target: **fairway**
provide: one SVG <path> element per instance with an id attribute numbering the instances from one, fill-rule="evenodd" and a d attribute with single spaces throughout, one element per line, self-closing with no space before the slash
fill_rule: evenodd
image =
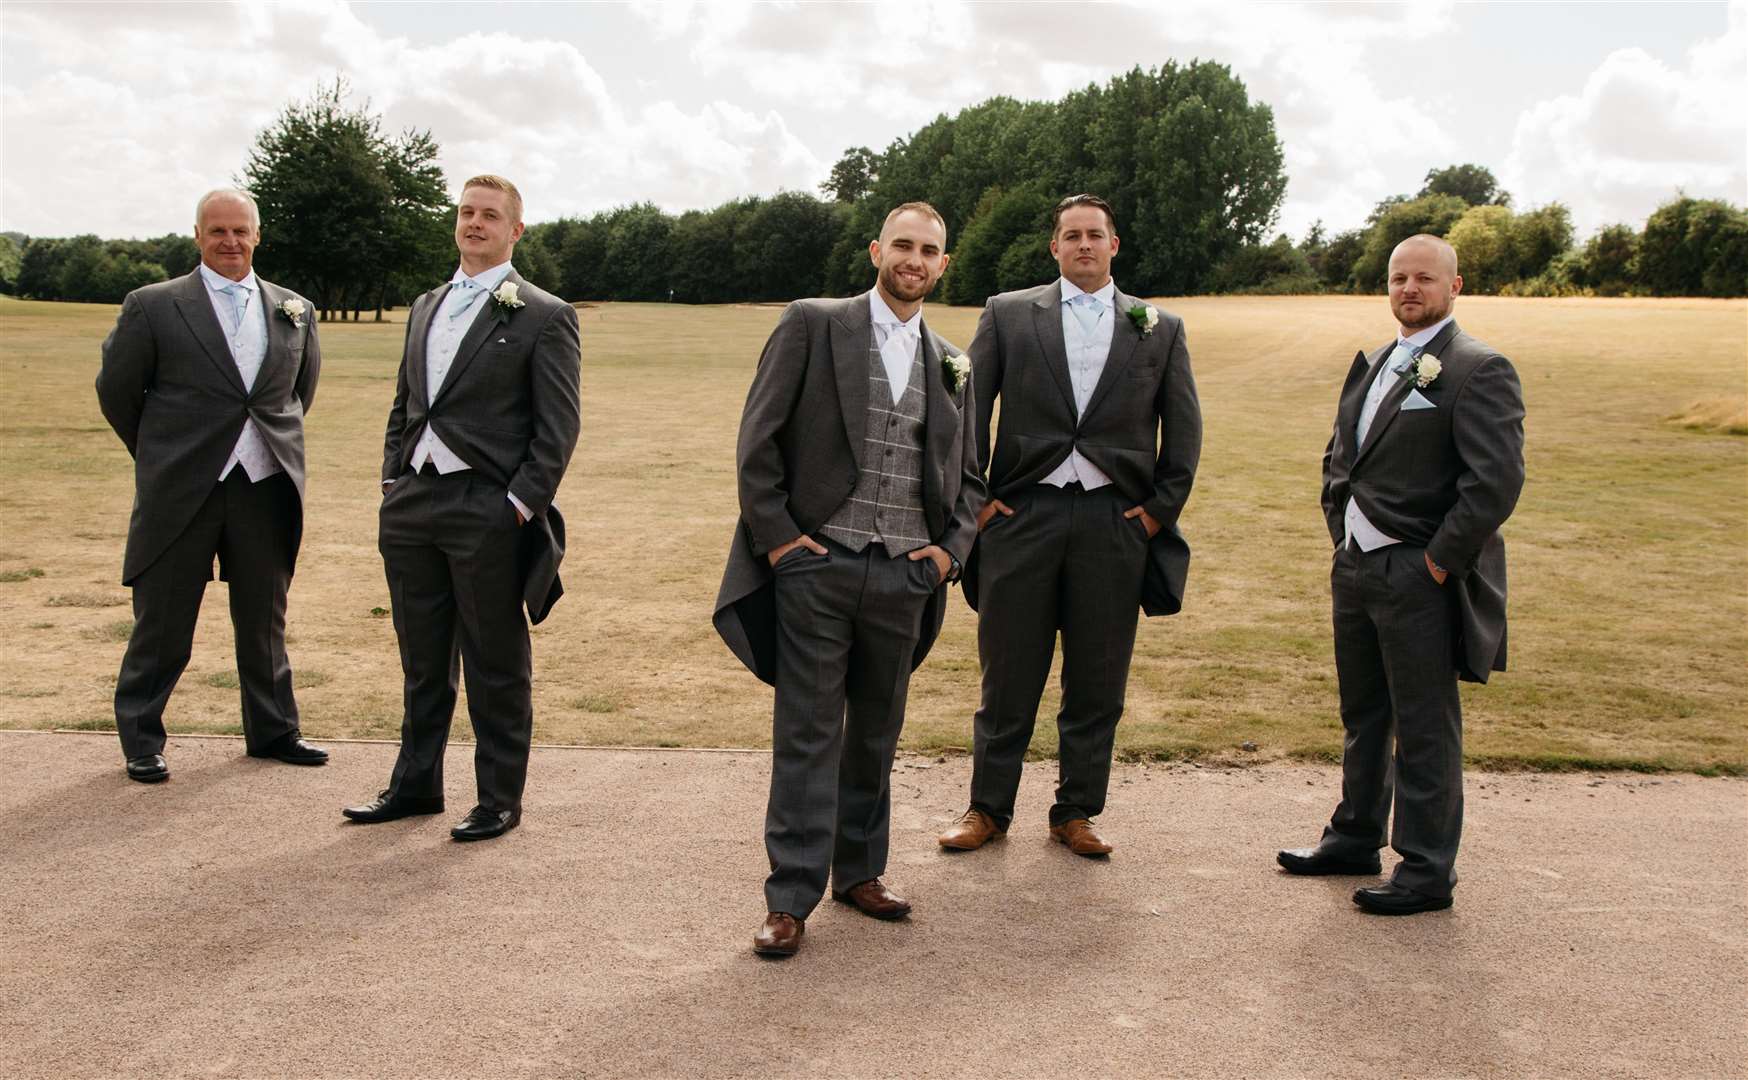
<path id="1" fill-rule="evenodd" d="M 1687 430 L 1669 419 L 1704 401 L 1738 412 L 1748 395 L 1748 303 L 1704 300 L 1530 300 L 1463 297 L 1456 310 L 1463 327 L 1512 357 L 1525 384 L 1528 484 L 1508 526 L 1511 668 L 1486 687 L 1463 687 L 1468 759 L 1502 766 L 1665 768 L 1748 773 L 1748 438 Z M 583 309 L 583 438 L 559 497 L 570 528 L 565 598 L 534 634 L 536 740 L 554 744 L 768 746 L 771 692 L 735 663 L 710 626 L 710 612 L 736 512 L 733 442 L 753 364 L 779 308 L 611 304 Z M 1340 385 L 1356 350 L 1385 343 L 1393 329 L 1382 297 L 1195 298 L 1162 302 L 1185 319 L 1207 427 L 1201 473 L 1181 525 L 1195 553 L 1182 615 L 1142 621 L 1118 753 L 1244 761 L 1340 755 L 1328 613 L 1329 540 L 1318 505 L 1319 466 Z M 0 727 L 110 729 L 113 685 L 131 619 L 119 568 L 133 487 L 128 456 L 99 414 L 92 384 L 116 307 L 0 301 Z M 306 735 L 395 737 L 401 718 L 400 672 L 375 532 L 381 445 L 405 325 L 321 324 L 324 370 L 308 425 L 309 514 L 289 612 L 289 645 Z M 967 747 L 979 690 L 974 616 L 954 594 L 941 641 L 912 684 L 904 744 L 911 749 Z M 209 588 L 193 658 L 165 718 L 172 733 L 240 731 L 224 585 Z M 928 307 L 929 324 L 960 346 L 968 345 L 978 310 Z M 1054 691 L 1042 709 L 1034 753 L 1054 753 Z"/>

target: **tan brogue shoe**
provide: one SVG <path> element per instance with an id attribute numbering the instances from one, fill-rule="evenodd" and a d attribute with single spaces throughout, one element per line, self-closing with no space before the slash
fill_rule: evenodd
<path id="1" fill-rule="evenodd" d="M 878 879 L 874 878 L 858 884 L 847 890 L 833 892 L 833 898 L 840 902 L 852 905 L 866 915 L 883 920 L 901 919 L 909 915 L 912 909 L 910 903 L 893 892 Z"/>
<path id="2" fill-rule="evenodd" d="M 753 951 L 758 954 L 782 957 L 791 956 L 798 952 L 804 931 L 804 921 L 784 912 L 770 912 L 754 938 Z"/>
<path id="3" fill-rule="evenodd" d="M 977 809 L 969 809 L 962 818 L 938 837 L 938 844 L 944 848 L 969 851 L 977 849 L 992 839 L 1006 833 L 990 816 Z"/>
<path id="4" fill-rule="evenodd" d="M 1050 828 L 1050 834 L 1074 853 L 1086 857 L 1097 857 L 1107 855 L 1114 850 L 1113 846 L 1100 837 L 1093 829 L 1089 820 L 1083 818 L 1068 821 Z"/>

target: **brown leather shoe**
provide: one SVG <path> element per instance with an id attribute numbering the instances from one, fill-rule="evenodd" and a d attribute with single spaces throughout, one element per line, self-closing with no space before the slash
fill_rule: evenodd
<path id="1" fill-rule="evenodd" d="M 833 898 L 840 902 L 853 905 L 864 914 L 878 919 L 889 920 L 901 919 L 909 915 L 912 909 L 910 903 L 893 892 L 878 879 L 874 878 L 842 891 L 833 891 Z"/>
<path id="2" fill-rule="evenodd" d="M 1114 850 L 1113 845 L 1105 841 L 1094 831 L 1089 820 L 1083 818 L 1068 821 L 1050 828 L 1050 834 L 1074 853 L 1086 857 L 1097 857 L 1107 855 Z"/>
<path id="3" fill-rule="evenodd" d="M 804 921 L 784 912 L 770 912 L 754 938 L 753 951 L 758 954 L 782 957 L 791 956 L 798 952 L 804 931 Z"/>
<path id="4" fill-rule="evenodd" d="M 980 810 L 970 808 L 962 818 L 938 837 L 940 847 L 957 850 L 975 850 L 994 838 L 1005 834 L 1005 830 L 998 826 L 994 819 Z"/>

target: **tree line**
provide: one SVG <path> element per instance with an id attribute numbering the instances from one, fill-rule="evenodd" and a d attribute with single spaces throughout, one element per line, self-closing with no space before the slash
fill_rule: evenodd
<path id="1" fill-rule="evenodd" d="M 1675 195 L 1642 225 L 1613 224 L 1577 245 L 1568 208 L 1558 202 L 1519 210 L 1486 167 L 1466 164 L 1431 169 L 1418 192 L 1387 197 L 1356 227 L 1332 233 L 1319 221 L 1300 241 L 1270 233 L 1288 185 L 1272 114 L 1225 65 L 1199 61 L 1130 71 L 1047 103 L 997 97 L 936 120 L 879 151 L 857 146 L 843 153 L 818 193 L 783 191 L 674 215 L 649 202 L 530 225 L 515 255 L 524 277 L 568 299 L 728 303 L 854 293 L 874 281 L 865 248 L 891 206 L 922 198 L 942 211 L 953 261 L 939 288 L 948 304 L 979 304 L 990 294 L 1049 281 L 1058 272 L 1047 248 L 1051 209 L 1064 194 L 1090 190 L 1112 202 L 1122 243 L 1112 271 L 1135 294 L 1377 292 L 1394 243 L 1418 232 L 1445 236 L 1459 252 L 1466 291 L 1507 295 L 1748 296 L 1748 211 L 1725 202 Z M 453 271 L 452 211 L 432 134 L 410 130 L 390 137 L 367 105 L 349 108 L 345 83 L 339 80 L 285 109 L 257 138 L 237 182 L 256 193 L 266 225 L 255 263 L 263 274 L 310 296 L 327 317 L 397 306 Z M 199 258 L 192 240 L 37 239 L 0 234 L 0 290 L 29 298 L 115 302 L 136 286 L 187 272 Z"/>

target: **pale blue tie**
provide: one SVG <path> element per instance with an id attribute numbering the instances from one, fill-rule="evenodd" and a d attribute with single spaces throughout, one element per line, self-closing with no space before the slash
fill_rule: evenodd
<path id="1" fill-rule="evenodd" d="M 465 278 L 452 284 L 452 290 L 460 290 L 461 296 L 457 299 L 452 301 L 448 316 L 452 320 L 460 317 L 468 312 L 484 291 L 476 282 L 471 279 Z"/>
<path id="2" fill-rule="evenodd" d="M 248 291 L 241 284 L 233 283 L 223 287 L 220 291 L 228 297 L 231 316 L 231 334 L 233 335 L 240 331 L 248 300 Z"/>
<path id="3" fill-rule="evenodd" d="M 1086 338 L 1090 341 L 1096 332 L 1103 305 L 1094 295 L 1084 293 L 1070 300 L 1069 307 L 1081 327 Z"/>

